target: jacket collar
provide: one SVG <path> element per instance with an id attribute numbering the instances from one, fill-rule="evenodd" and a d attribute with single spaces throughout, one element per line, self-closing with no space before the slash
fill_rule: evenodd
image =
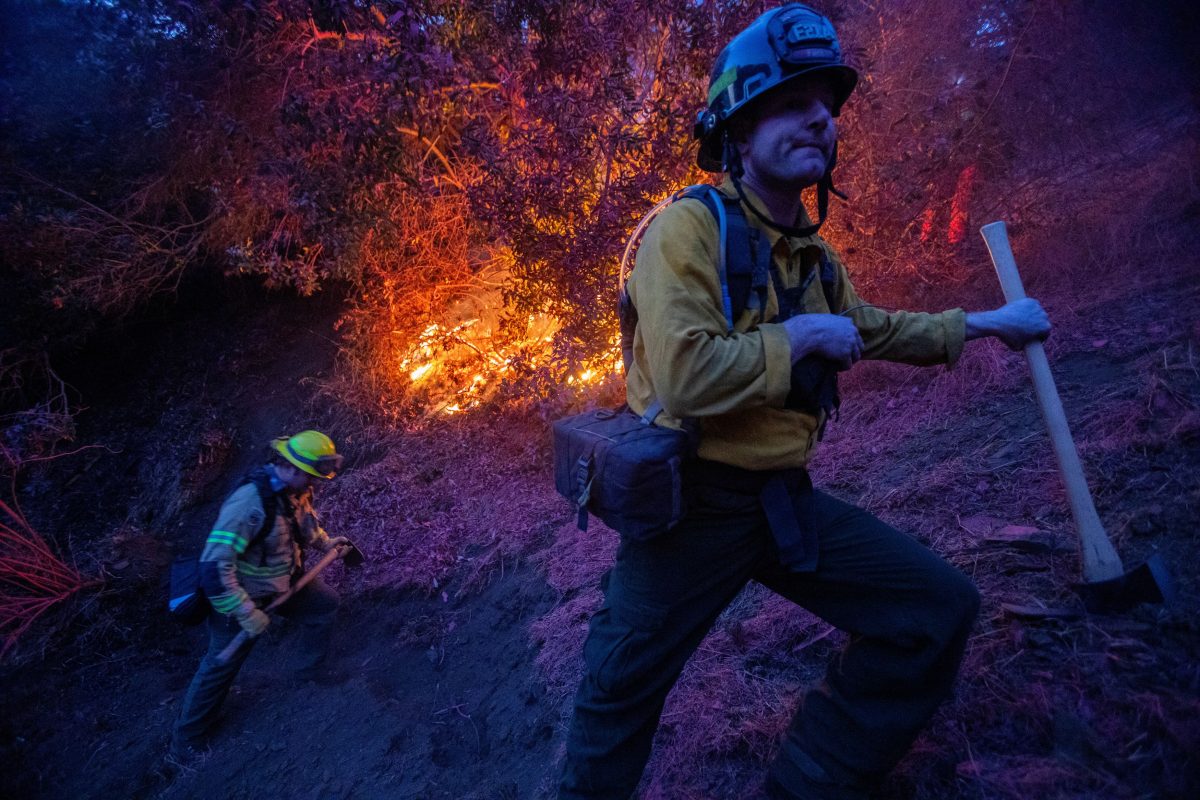
<path id="1" fill-rule="evenodd" d="M 779 231 L 765 224 L 749 208 L 745 208 L 743 203 L 743 213 L 749 225 L 766 234 L 773 250 L 781 239 L 785 239 L 792 253 L 804 247 L 817 244 L 817 236 L 795 237 L 787 237 Z M 741 187 L 746 199 L 757 207 L 762 212 L 766 213 L 766 206 L 760 197 L 743 181 Z M 737 198 L 737 191 L 731 178 L 727 175 L 718 189 L 729 198 Z M 805 227 L 813 224 L 805 206 L 801 203 L 796 221 L 794 227 Z"/>

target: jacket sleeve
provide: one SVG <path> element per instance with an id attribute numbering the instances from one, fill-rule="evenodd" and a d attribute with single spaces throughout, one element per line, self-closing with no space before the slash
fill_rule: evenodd
<path id="1" fill-rule="evenodd" d="M 898 311 L 886 311 L 866 303 L 858 296 L 850 280 L 845 266 L 833 251 L 829 250 L 839 273 L 838 288 L 838 312 L 847 314 L 854 322 L 865 344 L 864 358 L 893 361 L 922 366 L 938 364 L 953 365 L 962 353 L 965 341 L 965 312 L 960 308 L 937 313 Z"/>
<path id="2" fill-rule="evenodd" d="M 208 537 L 200 559 L 201 580 L 206 594 L 214 609 L 220 613 L 231 614 L 251 598 L 237 579 L 237 559 L 247 548 L 262 526 L 265 513 L 255 487 L 249 483 L 233 493 L 222 506 L 217 522 Z"/>
<path id="3" fill-rule="evenodd" d="M 751 331 L 738 330 L 729 334 L 716 265 L 719 240 L 716 223 L 700 201 L 687 199 L 669 205 L 650 226 L 640 246 L 629 290 L 638 314 L 638 330 L 646 361 L 636 365 L 650 381 L 655 395 L 669 415 L 679 418 L 714 416 L 742 409 L 766 406 L 782 407 L 790 387 L 790 345 L 782 325 L 764 323 Z"/>

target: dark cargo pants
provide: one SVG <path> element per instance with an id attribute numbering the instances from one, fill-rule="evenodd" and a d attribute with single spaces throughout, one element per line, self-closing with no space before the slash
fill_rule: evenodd
<path id="1" fill-rule="evenodd" d="M 248 640 L 226 664 L 217 663 L 217 656 L 242 629 L 235 618 L 212 610 L 208 618 L 209 646 L 186 693 L 181 712 L 173 728 L 173 741 L 178 744 L 195 745 L 212 726 L 239 670 L 251 651 L 256 639 Z M 302 673 L 317 668 L 323 660 L 327 650 L 329 637 L 339 603 L 339 597 L 336 591 L 317 577 L 280 607 L 278 611 L 303 625 L 299 644 L 300 656 L 297 672 Z"/>
<path id="2" fill-rule="evenodd" d="M 830 664 L 825 681 L 808 693 L 771 768 L 771 778 L 786 791 L 803 798 L 860 798 L 899 761 L 940 703 L 947 698 L 979 606 L 978 592 L 966 577 L 914 540 L 860 509 L 819 492 L 792 493 L 798 516 L 816 527 L 820 558 L 815 572 L 791 575 L 778 564 L 775 546 L 757 495 L 735 492 L 719 481 L 691 483 L 689 516 L 669 533 L 649 542 L 623 541 L 607 581 L 605 603 L 592 619 L 584 653 L 587 669 L 576 698 L 559 798 L 627 799 L 632 795 L 648 759 L 664 701 L 687 661 L 715 620 L 751 578 L 851 634 L 847 649 Z"/>

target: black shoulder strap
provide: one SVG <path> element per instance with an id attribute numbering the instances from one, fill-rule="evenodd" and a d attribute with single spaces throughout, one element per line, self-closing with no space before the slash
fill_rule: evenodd
<path id="1" fill-rule="evenodd" d="M 837 287 L 838 277 L 837 270 L 832 260 L 827 253 L 823 250 L 821 255 L 820 276 L 823 291 L 830 313 L 835 314 L 839 313 L 837 305 Z"/>
<path id="2" fill-rule="evenodd" d="M 705 183 L 687 187 L 676 194 L 676 199 L 694 199 L 702 202 L 713 216 L 718 225 L 718 260 L 717 269 L 721 287 L 723 310 L 727 320 L 727 331 L 732 333 L 735 321 L 740 314 L 741 309 L 735 307 L 735 303 L 730 291 L 729 273 L 731 269 L 736 269 L 742 266 L 737 257 L 741 252 L 734 252 L 732 260 L 729 246 L 729 242 L 744 240 L 736 231 L 734 236 L 730 236 L 730 226 L 738 226 L 739 222 L 744 226 L 744 218 L 736 204 L 728 204 L 725 197 L 714 187 Z"/>
<path id="3" fill-rule="evenodd" d="M 696 185 L 683 190 L 679 195 L 702 201 L 719 224 L 719 259 L 718 268 L 728 329 L 731 333 L 735 322 L 747 307 L 766 308 L 767 285 L 770 280 L 770 241 L 759 229 L 750 225 L 738 197 L 729 197 L 708 185 Z"/>
<path id="4" fill-rule="evenodd" d="M 264 509 L 264 519 L 262 525 L 247 545 L 247 550 L 265 537 L 274 526 L 278 510 L 278 497 L 271 485 L 270 476 L 265 468 L 259 468 L 248 474 L 241 485 L 251 483 L 255 485 Z"/>

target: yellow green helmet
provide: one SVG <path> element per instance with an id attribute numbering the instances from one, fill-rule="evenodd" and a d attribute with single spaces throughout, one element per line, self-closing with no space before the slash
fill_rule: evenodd
<path id="1" fill-rule="evenodd" d="M 272 448 L 293 465 L 310 475 L 328 480 L 333 478 L 342 467 L 345 458 L 337 453 L 333 441 L 325 434 L 315 430 L 306 430 L 292 436 L 274 439 L 271 444 Z"/>

